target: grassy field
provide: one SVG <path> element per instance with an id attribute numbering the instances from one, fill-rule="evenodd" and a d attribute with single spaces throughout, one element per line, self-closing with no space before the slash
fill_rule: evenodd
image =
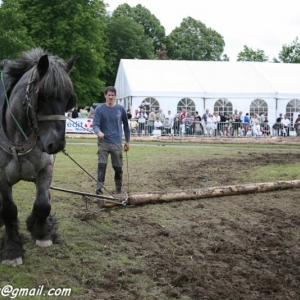
<path id="1" fill-rule="evenodd" d="M 0 289 L 9 284 L 16 288 L 24 287 L 37 289 L 42 286 L 44 295 L 21 297 L 16 299 L 66 299 L 64 296 L 46 296 L 50 288 L 72 288 L 71 299 L 229 299 L 295 299 L 299 299 L 300 265 L 299 203 L 297 190 L 245 195 L 151 205 L 119 207 L 96 213 L 86 211 L 85 203 L 81 196 L 55 191 L 51 192 L 52 211 L 59 220 L 60 243 L 43 249 L 34 245 L 26 229 L 25 220 L 31 209 L 36 194 L 33 183 L 19 182 L 14 189 L 13 196 L 18 206 L 21 232 L 24 236 L 26 250 L 24 264 L 15 268 L 0 265 Z M 297 146 L 279 145 L 241 145 L 138 142 L 132 144 L 129 154 L 124 156 L 124 190 L 128 192 L 167 191 L 182 189 L 221 186 L 225 185 L 300 179 L 300 152 Z M 55 170 L 52 186 L 90 193 L 94 192 L 95 182 L 65 155 L 60 153 L 56 157 Z M 65 151 L 90 174 L 95 177 L 97 165 L 97 147 L 95 139 L 70 139 Z M 114 188 L 112 169 L 110 165 L 107 170 L 106 189 L 111 192 Z M 89 207 L 94 210 L 99 209 L 95 203 Z M 211 181 L 201 182 L 204 177 L 209 177 Z"/>

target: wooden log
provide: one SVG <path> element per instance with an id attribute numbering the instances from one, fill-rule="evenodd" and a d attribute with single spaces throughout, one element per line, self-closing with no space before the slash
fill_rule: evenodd
<path id="1" fill-rule="evenodd" d="M 172 201 L 191 200 L 201 199 L 215 197 L 227 196 L 254 193 L 267 192 L 276 190 L 280 190 L 291 189 L 300 187 L 300 180 L 294 180 L 290 181 L 279 181 L 275 182 L 255 183 L 248 184 L 242 185 L 237 185 L 221 186 L 197 189 L 182 190 L 165 192 L 164 191 L 148 192 L 137 192 L 129 193 L 127 205 L 141 205 L 146 204 L 168 202 Z M 111 203 L 104 203 L 103 207 L 110 207 L 115 206 Z"/>

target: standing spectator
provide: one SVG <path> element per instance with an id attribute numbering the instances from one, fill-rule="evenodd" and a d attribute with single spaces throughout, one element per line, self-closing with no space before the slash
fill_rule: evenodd
<path id="1" fill-rule="evenodd" d="M 102 195 L 103 193 L 102 189 L 105 181 L 105 177 L 108 160 L 108 156 L 110 153 L 112 166 L 115 173 L 114 178 L 115 182 L 116 192 L 120 193 L 122 188 L 122 176 L 123 172 L 122 168 L 123 164 L 122 155 L 122 123 L 124 128 L 125 140 L 124 151 L 129 151 L 130 133 L 126 111 L 122 105 L 115 103 L 116 93 L 116 89 L 112 86 L 110 86 L 105 88 L 104 96 L 106 100 L 105 104 L 101 105 L 96 108 L 93 123 L 93 129 L 98 138 L 98 162 L 97 177 L 96 194 Z"/>
<path id="2" fill-rule="evenodd" d="M 203 132 L 203 130 L 201 122 L 201 118 L 198 112 L 199 111 L 196 111 L 194 117 L 193 130 L 195 135 L 201 135 Z"/>
<path id="3" fill-rule="evenodd" d="M 183 123 L 183 121 L 186 117 L 187 113 L 186 109 L 182 108 L 182 110 L 180 114 L 181 123 L 182 121 Z"/>
<path id="4" fill-rule="evenodd" d="M 137 116 L 139 125 L 139 134 L 143 135 L 144 133 L 145 135 L 145 124 L 148 117 L 144 109 L 145 108 L 141 108 L 141 109 Z"/>
<path id="5" fill-rule="evenodd" d="M 203 130 L 205 135 L 207 134 L 206 126 L 207 122 L 207 119 L 209 115 L 209 109 L 206 109 L 206 110 L 202 117 Z"/>
<path id="6" fill-rule="evenodd" d="M 291 123 L 286 114 L 285 114 L 282 120 L 281 119 L 282 129 L 282 134 L 285 138 L 285 136 L 289 136 L 289 131 L 290 125 Z"/>
<path id="7" fill-rule="evenodd" d="M 246 116 L 245 114 L 243 122 L 244 126 L 244 135 L 247 136 L 247 132 L 249 131 L 250 123 L 249 113 L 246 113 Z"/>
<path id="8" fill-rule="evenodd" d="M 261 131 L 263 135 L 268 136 L 270 135 L 270 126 L 268 124 L 268 120 L 266 120 L 265 119 L 264 124 L 261 128 Z"/>
<path id="9" fill-rule="evenodd" d="M 226 121 L 226 117 L 225 117 L 223 112 L 220 112 L 220 122 L 218 124 L 218 130 L 220 134 L 221 135 L 225 135 L 225 129 Z"/>
<path id="10" fill-rule="evenodd" d="M 278 119 L 277 117 L 276 122 L 273 126 L 273 129 L 275 129 L 277 136 L 281 136 L 282 134 L 282 128 L 283 126 L 281 120 L 282 122 L 283 116 L 282 118 L 282 113 L 280 113 Z"/>
<path id="11" fill-rule="evenodd" d="M 173 117 L 171 111 L 169 110 L 167 115 L 166 118 L 168 118 L 171 124 L 172 127 L 173 125 Z"/>
<path id="12" fill-rule="evenodd" d="M 131 110 L 129 109 L 128 108 L 126 112 L 127 114 L 128 121 L 130 121 L 132 118 Z"/>
<path id="13" fill-rule="evenodd" d="M 73 108 L 72 113 L 71 117 L 72 115 L 72 118 L 78 118 L 79 117 L 78 112 L 78 107 L 74 107 L 76 108 Z"/>
<path id="14" fill-rule="evenodd" d="M 300 114 L 298 114 L 298 118 L 295 120 L 294 127 L 296 131 L 297 137 L 300 137 Z"/>
<path id="15" fill-rule="evenodd" d="M 235 120 L 238 114 L 238 110 L 236 109 L 235 108 L 233 115 L 232 114 L 233 120 Z"/>
<path id="16" fill-rule="evenodd" d="M 88 118 L 88 110 L 87 112 L 86 108 L 84 108 L 80 110 L 81 116 L 83 118 Z"/>
<path id="17" fill-rule="evenodd" d="M 89 118 L 93 119 L 94 117 L 94 115 L 95 111 L 93 107 L 91 106 L 89 111 L 88 118 Z"/>
<path id="18" fill-rule="evenodd" d="M 151 135 L 153 131 L 154 127 L 155 115 L 154 111 L 151 111 L 148 118 L 147 122 L 148 134 Z"/>
<path id="19" fill-rule="evenodd" d="M 219 121 L 220 123 L 220 117 L 218 112 L 214 112 L 213 118 L 215 123 L 214 134 L 215 136 L 219 135 L 218 126 Z"/>
<path id="20" fill-rule="evenodd" d="M 265 112 L 263 112 L 260 117 L 260 125 L 263 126 L 264 126 L 265 123 L 264 123 L 266 119 L 267 113 Z"/>
<path id="21" fill-rule="evenodd" d="M 233 116 L 230 114 L 229 114 L 227 122 L 228 130 L 227 136 L 230 137 L 234 136 L 233 135 L 233 122 L 234 124 Z"/>
<path id="22" fill-rule="evenodd" d="M 209 114 L 208 118 L 207 119 L 206 127 L 207 131 L 207 134 L 209 137 L 214 136 L 215 126 L 215 121 L 212 114 Z"/>
<path id="23" fill-rule="evenodd" d="M 159 108 L 158 113 L 157 112 L 156 117 L 158 117 L 161 122 L 164 122 L 165 118 L 165 114 L 163 113 L 161 108 Z"/>
<path id="24" fill-rule="evenodd" d="M 178 114 L 175 114 L 173 121 L 173 131 L 175 136 L 178 136 L 179 134 L 180 127 L 181 121 Z"/>
<path id="25" fill-rule="evenodd" d="M 233 136 L 235 136 L 235 132 L 236 132 L 236 136 L 240 136 L 239 135 L 241 128 L 241 124 L 242 120 L 241 122 L 239 115 L 236 115 L 236 117 L 233 123 Z"/>
<path id="26" fill-rule="evenodd" d="M 255 112 L 253 116 L 251 119 L 252 136 L 254 137 L 259 136 L 261 135 L 260 124 L 260 119 L 259 117 Z"/>
<path id="27" fill-rule="evenodd" d="M 193 122 L 194 118 L 192 117 L 190 113 L 189 112 L 184 120 L 185 128 L 185 134 L 188 135 L 192 135 L 192 130 Z"/>
<path id="28" fill-rule="evenodd" d="M 239 136 L 243 136 L 245 131 L 244 128 L 243 124 L 244 125 L 243 121 L 244 119 L 243 112 L 241 111 L 239 111 L 240 126 L 240 131 Z"/>

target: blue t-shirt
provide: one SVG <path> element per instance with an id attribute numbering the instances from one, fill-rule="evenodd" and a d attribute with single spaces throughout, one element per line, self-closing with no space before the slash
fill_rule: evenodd
<path id="1" fill-rule="evenodd" d="M 126 112 L 123 106 L 117 103 L 114 107 L 109 107 L 105 104 L 98 106 L 95 111 L 93 122 L 93 128 L 94 132 L 98 135 L 99 131 L 104 132 L 104 137 L 103 142 L 118 144 L 122 143 L 122 125 L 123 123 L 125 138 L 126 142 L 130 142 L 130 131 Z"/>

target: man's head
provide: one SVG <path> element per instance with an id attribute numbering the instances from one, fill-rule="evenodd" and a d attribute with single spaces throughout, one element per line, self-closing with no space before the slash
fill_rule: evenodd
<path id="1" fill-rule="evenodd" d="M 106 105 L 109 107 L 113 107 L 115 104 L 116 93 L 116 89 L 112 86 L 107 86 L 109 87 L 106 87 L 104 94 L 104 96 L 106 100 Z"/>
<path id="2" fill-rule="evenodd" d="M 104 95 L 107 95 L 108 93 L 109 92 L 114 93 L 115 97 L 116 95 L 116 90 L 114 86 L 110 86 L 106 87 L 106 88 L 104 92 Z"/>

